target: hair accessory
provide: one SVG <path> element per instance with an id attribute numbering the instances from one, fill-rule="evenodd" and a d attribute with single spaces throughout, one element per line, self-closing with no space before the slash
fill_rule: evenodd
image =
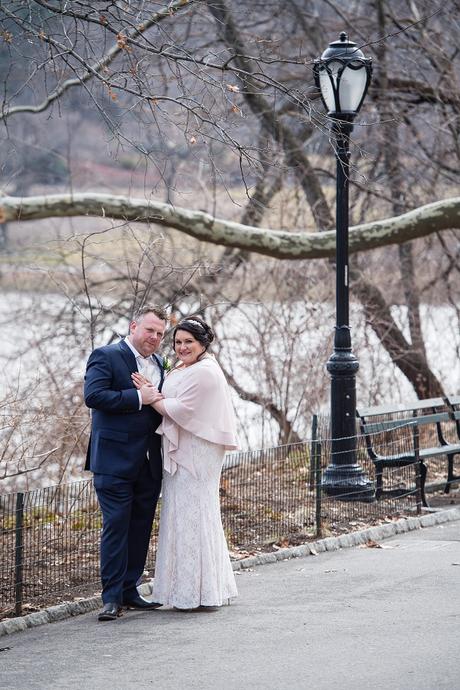
<path id="1" fill-rule="evenodd" d="M 205 329 L 204 325 L 200 322 L 196 320 L 192 319 L 186 319 L 181 323 L 191 323 L 197 325 L 203 329 L 204 331 Z M 179 322 L 178 327 L 179 329 L 181 324 Z"/>

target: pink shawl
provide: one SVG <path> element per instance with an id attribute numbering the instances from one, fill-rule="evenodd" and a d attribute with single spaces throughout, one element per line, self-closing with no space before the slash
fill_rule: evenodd
<path id="1" fill-rule="evenodd" d="M 163 435 L 164 469 L 171 474 L 175 473 L 178 464 L 184 467 L 196 476 L 190 447 L 181 447 L 180 430 L 183 429 L 205 440 L 222 446 L 224 450 L 232 450 L 237 448 L 237 444 L 235 418 L 228 385 L 220 367 L 214 357 L 208 356 L 195 364 L 172 373 L 168 377 L 163 388 L 165 413 L 162 423 L 156 432 Z"/>

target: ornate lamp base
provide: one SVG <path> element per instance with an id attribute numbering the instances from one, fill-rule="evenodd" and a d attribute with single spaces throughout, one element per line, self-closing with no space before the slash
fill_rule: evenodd
<path id="1" fill-rule="evenodd" d="M 343 501 L 357 501 L 370 503 L 375 501 L 375 490 L 374 483 L 369 480 L 361 467 L 355 463 L 350 465 L 329 465 L 324 471 L 321 484 L 321 488 L 328 496 L 332 496 L 338 498 Z"/>

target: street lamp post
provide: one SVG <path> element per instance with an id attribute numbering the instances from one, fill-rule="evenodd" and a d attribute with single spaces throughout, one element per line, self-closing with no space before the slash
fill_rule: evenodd
<path id="1" fill-rule="evenodd" d="M 327 495 L 340 496 L 343 500 L 374 501 L 374 487 L 356 460 L 356 373 L 360 365 L 352 352 L 349 319 L 348 221 L 349 161 L 349 139 L 354 120 L 362 104 L 370 82 L 372 71 L 371 59 L 365 57 L 355 43 L 349 41 L 346 33 L 341 33 L 339 41 L 331 43 L 319 59 L 315 60 L 314 71 L 316 85 L 320 90 L 322 99 L 332 123 L 331 127 L 335 143 L 336 167 L 336 321 L 333 352 L 326 365 L 331 377 L 331 427 L 332 445 L 331 462 L 323 473 L 322 486 Z"/>

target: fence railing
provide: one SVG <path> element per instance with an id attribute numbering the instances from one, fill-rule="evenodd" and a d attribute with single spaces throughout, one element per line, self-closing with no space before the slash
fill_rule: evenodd
<path id="1" fill-rule="evenodd" d="M 331 443 L 323 429 L 319 429 L 316 437 L 305 442 L 250 452 L 233 453 L 227 456 L 220 484 L 222 520 L 232 557 L 304 542 L 322 535 L 343 533 L 372 522 L 418 510 L 416 474 L 410 466 L 389 471 L 386 481 L 388 486 L 398 490 L 374 503 L 349 502 L 345 493 L 339 497 L 326 497 L 321 490 L 321 471 L 330 461 Z M 99 590 L 99 541 L 102 521 L 91 479 L 22 493 L 10 494 L 0 497 L 0 616 L 17 615 L 41 605 L 80 596 L 92 595 Z M 375 477 L 373 464 L 368 458 L 363 437 L 357 437 L 357 459 L 372 482 Z M 403 452 L 408 441 L 400 430 L 385 442 L 392 445 L 392 452 Z M 159 520 L 155 520 L 146 569 L 153 569 Z"/>

